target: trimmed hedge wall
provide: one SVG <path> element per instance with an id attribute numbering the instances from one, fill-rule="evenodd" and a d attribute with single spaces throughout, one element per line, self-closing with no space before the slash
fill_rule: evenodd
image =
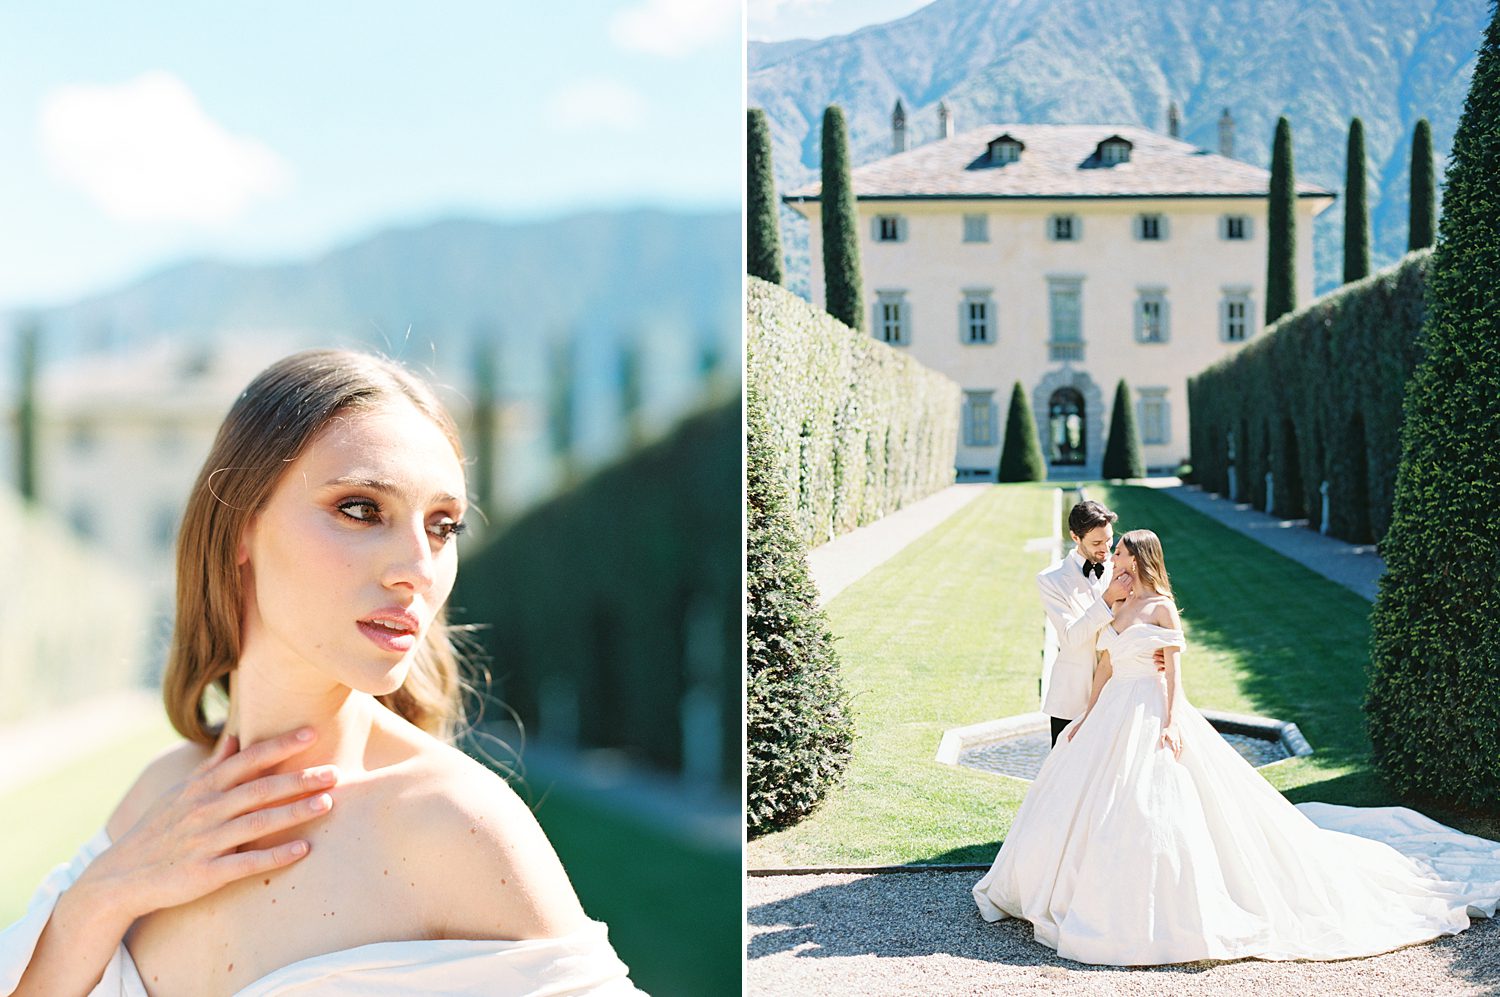
<path id="1" fill-rule="evenodd" d="M 747 378 L 764 403 L 771 441 L 787 478 L 788 504 L 803 540 L 811 547 L 876 520 L 953 482 L 961 399 L 959 385 L 892 348 L 850 328 L 785 289 L 756 278 L 748 278 L 746 332 Z"/>
<path id="2" fill-rule="evenodd" d="M 1283 318 L 1241 351 L 1188 380 L 1192 474 L 1203 488 L 1266 511 L 1264 474 L 1272 470 L 1274 511 L 1289 518 L 1308 518 L 1313 529 L 1321 527 L 1321 481 L 1329 481 L 1330 534 L 1354 543 L 1382 538 L 1391 520 L 1394 483 L 1399 460 L 1403 397 L 1420 353 L 1418 338 L 1426 312 L 1423 298 L 1432 251 L 1420 249 L 1390 267 L 1348 285 Z M 1230 435 L 1234 437 L 1236 476 L 1234 495 L 1229 495 Z"/>
<path id="3" fill-rule="evenodd" d="M 486 692 L 519 715 L 528 735 L 588 747 L 615 747 L 656 768 L 676 772 L 682 765 L 684 698 L 692 691 L 694 704 L 713 698 L 719 759 L 717 787 L 737 792 L 741 778 L 741 464 L 741 405 L 737 398 L 684 420 L 669 436 L 633 454 L 529 512 L 482 547 L 464 556 L 450 607 L 451 622 L 482 625 L 475 636 L 487 654 L 493 678 Z M 492 702 L 486 706 L 485 720 L 506 715 Z"/>

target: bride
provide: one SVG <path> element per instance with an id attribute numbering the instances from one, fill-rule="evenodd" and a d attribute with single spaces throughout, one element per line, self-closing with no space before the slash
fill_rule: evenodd
<path id="1" fill-rule="evenodd" d="M 1114 563 L 1137 581 L 1099 637 L 1100 655 L 1087 711 L 1069 724 L 1035 779 L 989 872 L 972 889 L 986 922 L 1010 916 L 1031 920 L 1037 940 L 1078 962 L 1113 965 L 1149 965 L 1246 958 L 1323 960 L 1367 956 L 1464 930 L 1471 916 L 1493 916 L 1500 896 L 1500 844 L 1453 830 L 1401 807 L 1363 809 L 1314 803 L 1293 806 L 1236 753 L 1188 701 L 1181 687 L 1180 660 L 1185 643 L 1158 537 L 1146 529 L 1123 534 Z M 1158 648 L 1164 651 L 1165 673 L 1152 660 Z"/>
<path id="2" fill-rule="evenodd" d="M 184 740 L 149 764 L 101 830 L 40 886 L 23 918 L 0 934 L 0 995 L 263 996 L 278 993 L 504 995 L 637 994 L 601 923 L 586 915 L 560 862 L 527 805 L 503 780 L 453 746 L 462 719 L 459 669 L 445 616 L 467 504 L 463 453 L 457 428 L 428 385 L 393 362 L 361 353 L 313 349 L 280 360 L 254 379 L 230 409 L 190 495 L 179 535 L 176 628 L 163 684 L 168 715 Z M 217 693 L 228 698 L 226 719 L 211 725 L 206 708 Z"/>

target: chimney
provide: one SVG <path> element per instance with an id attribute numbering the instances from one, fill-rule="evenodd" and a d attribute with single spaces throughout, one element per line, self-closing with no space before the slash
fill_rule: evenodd
<path id="1" fill-rule="evenodd" d="M 1227 158 L 1233 158 L 1234 142 L 1234 124 L 1228 108 L 1224 108 L 1218 123 L 1219 135 L 1219 154 Z"/>
<path id="2" fill-rule="evenodd" d="M 1168 122 L 1168 131 L 1169 137 L 1176 139 L 1180 139 L 1180 118 L 1178 106 L 1174 100 L 1169 103 L 1167 115 Z"/>
<path id="3" fill-rule="evenodd" d="M 954 131 L 954 125 L 953 116 L 945 102 L 940 100 L 938 107 L 939 139 L 952 138 Z"/>
<path id="4" fill-rule="evenodd" d="M 901 101 L 898 96 L 893 111 L 892 118 L 893 140 L 893 154 L 906 151 L 907 147 L 905 112 Z"/>

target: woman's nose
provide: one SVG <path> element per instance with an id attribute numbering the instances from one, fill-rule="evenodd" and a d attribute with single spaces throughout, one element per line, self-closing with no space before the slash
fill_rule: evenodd
<path id="1" fill-rule="evenodd" d="M 430 537 L 423 522 L 394 530 L 389 557 L 382 581 L 387 587 L 406 586 L 422 593 L 432 586 L 435 576 L 434 558 Z"/>

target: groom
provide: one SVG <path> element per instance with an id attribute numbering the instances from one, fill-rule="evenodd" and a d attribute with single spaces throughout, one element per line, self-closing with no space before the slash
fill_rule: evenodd
<path id="1" fill-rule="evenodd" d="M 1095 645 L 1100 629 L 1113 619 L 1113 606 L 1128 595 L 1132 581 L 1128 572 L 1113 573 L 1110 554 L 1114 539 L 1113 525 L 1119 517 L 1099 502 L 1083 501 L 1073 507 L 1069 515 L 1069 533 L 1076 546 L 1063 558 L 1036 575 L 1044 610 L 1057 633 L 1058 647 L 1043 708 L 1051 722 L 1051 742 L 1055 746 L 1059 734 L 1071 720 L 1082 714 L 1088 706 L 1096 658 Z"/>

